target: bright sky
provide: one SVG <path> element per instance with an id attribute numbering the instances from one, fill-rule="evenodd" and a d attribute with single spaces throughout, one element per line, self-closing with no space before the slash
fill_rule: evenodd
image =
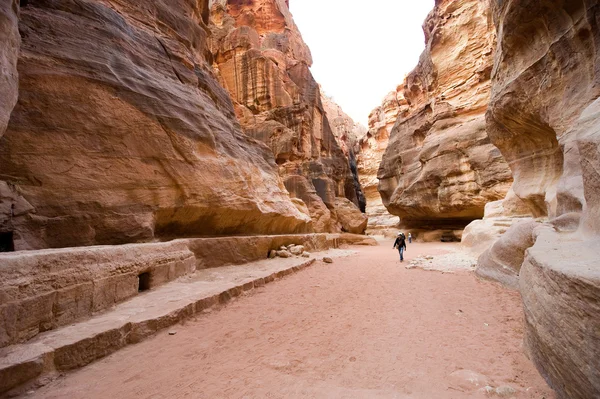
<path id="1" fill-rule="evenodd" d="M 402 81 L 403 77 L 417 65 L 419 57 L 424 48 L 424 37 L 421 26 L 427 15 L 434 5 L 434 0 L 370 0 L 366 2 L 355 0 L 290 0 L 290 8 L 296 23 L 305 41 L 311 50 L 313 60 L 312 73 L 327 95 L 332 96 L 342 109 L 356 121 L 366 125 L 370 111 L 379 105 L 387 93 L 393 90 Z"/>

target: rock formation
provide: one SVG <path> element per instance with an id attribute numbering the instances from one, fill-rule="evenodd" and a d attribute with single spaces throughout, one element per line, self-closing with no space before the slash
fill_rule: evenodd
<path id="1" fill-rule="evenodd" d="M 299 211 L 282 184 L 271 151 L 263 144 L 243 133 L 236 119 L 230 97 L 213 76 L 207 45 L 208 1 L 158 0 L 139 5 L 123 0 L 107 2 L 66 0 L 58 2 L 31 2 L 20 10 L 19 96 L 0 144 L 0 224 L 3 236 L 12 234 L 16 249 L 22 249 L 136 242 L 177 236 L 300 232 L 310 230 L 310 219 Z M 13 66 L 17 40 L 14 27 L 16 2 L 0 7 L 0 36 L 4 42 L 0 58 L 3 74 L 0 84 L 0 126 L 4 125 L 16 84 Z M 295 70 L 300 78 L 306 71 L 301 67 Z"/>
<path id="2" fill-rule="evenodd" d="M 360 202 L 360 191 L 350 169 L 349 163 L 333 133 L 322 103 L 320 89 L 309 70 L 312 61 L 309 49 L 303 41 L 284 0 L 219 0 L 211 3 L 211 49 L 215 67 L 223 85 L 229 92 L 234 103 L 237 115 L 246 133 L 254 138 L 267 144 L 273 153 L 286 188 L 297 201 L 299 209 L 309 211 L 315 230 L 321 232 L 335 232 L 344 229 L 337 215 L 336 198 L 343 196 L 355 204 L 354 218 L 365 219 L 358 209 Z"/>
<path id="3" fill-rule="evenodd" d="M 367 130 L 364 126 L 359 123 L 354 122 L 352 118 L 346 114 L 340 106 L 330 97 L 324 94 L 321 88 L 321 101 L 331 128 L 334 135 L 344 154 L 348 157 L 354 156 L 357 149 L 357 144 L 360 138 L 366 134 Z"/>
<path id="4" fill-rule="evenodd" d="M 18 86 L 17 65 L 18 54 L 20 45 L 20 36 L 18 30 L 18 0 L 3 1 L 0 5 L 0 42 L 3 44 L 0 47 L 0 92 L 2 95 L 0 97 L 0 138 L 3 135 L 9 120 L 10 114 L 16 103 Z"/>
<path id="5" fill-rule="evenodd" d="M 505 204 L 518 202 L 519 214 L 525 209 L 538 223 L 529 222 L 512 228 L 479 259 L 478 273 L 505 282 L 503 271 L 509 270 L 513 284 L 518 283 L 523 299 L 526 323 L 526 346 L 533 361 L 560 398 L 578 399 L 600 397 L 600 307 L 600 270 L 597 265 L 600 254 L 600 133 L 600 71 L 600 29 L 597 22 L 600 18 L 600 5 L 597 1 L 579 0 L 564 2 L 552 2 L 543 0 L 506 2 L 494 0 L 492 6 L 498 37 L 492 77 L 492 93 L 487 115 L 487 126 L 491 140 L 501 151 L 511 168 L 515 180 Z M 514 207 L 503 206 L 509 216 Z"/>
<path id="6" fill-rule="evenodd" d="M 438 1 L 424 24 L 426 46 L 418 65 L 406 78 L 401 92 L 403 101 L 378 173 L 380 193 L 384 204 L 392 214 L 400 216 L 402 225 L 413 231 L 443 229 L 430 236 L 440 238 L 444 230 L 451 232 L 443 239 L 455 239 L 469 222 L 483 216 L 485 203 L 504 198 L 512 180 L 509 168 L 497 148 L 492 145 L 486 132 L 485 117 L 490 91 L 490 77 L 495 36 L 487 2 L 475 0 Z"/>
<path id="7" fill-rule="evenodd" d="M 366 198 L 366 212 L 368 220 L 367 234 L 380 234 L 392 236 L 396 235 L 399 222 L 399 218 L 390 214 L 387 210 L 377 189 L 378 183 L 377 174 L 384 152 L 387 147 L 391 131 L 399 115 L 401 109 L 407 105 L 403 95 L 403 87 L 399 86 L 396 90 L 389 93 L 384 99 L 381 105 L 374 109 L 369 116 L 368 131 L 360 137 L 358 143 L 359 149 L 357 159 L 359 180 Z"/>

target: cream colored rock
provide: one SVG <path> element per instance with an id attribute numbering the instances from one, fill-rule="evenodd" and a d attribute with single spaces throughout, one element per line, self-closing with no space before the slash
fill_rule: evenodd
<path id="1" fill-rule="evenodd" d="M 304 251 L 304 246 L 300 245 L 293 245 L 289 250 L 292 254 L 297 256 L 301 255 Z"/>
<path id="2" fill-rule="evenodd" d="M 512 181 L 510 171 L 500 152 L 488 139 L 485 117 L 491 86 L 490 77 L 495 36 L 487 2 L 475 0 L 456 0 L 452 1 L 438 1 L 424 24 L 427 46 L 416 68 L 407 76 L 402 89 L 402 96 L 397 96 L 400 106 L 399 116 L 393 129 L 378 172 L 380 194 L 389 212 L 400 217 L 403 228 L 452 231 L 462 229 L 471 221 L 483 216 L 485 203 L 504 198 Z"/>
<path id="3" fill-rule="evenodd" d="M 278 174 L 272 155 L 267 147 L 244 134 L 239 127 L 229 95 L 218 83 L 205 57 L 207 46 L 208 0 L 189 2 L 153 1 L 143 8 L 124 0 L 115 0 L 109 8 L 102 1 L 87 1 L 85 8 L 69 2 L 31 2 L 21 10 L 19 25 L 22 37 L 19 65 L 19 99 L 12 113 L 8 128 L 0 140 L 0 159 L 2 178 L 17 195 L 17 200 L 3 197 L 0 209 L 4 210 L 19 202 L 30 204 L 31 210 L 12 216 L 3 213 L 2 220 L 10 219 L 16 249 L 128 243 L 180 236 L 303 232 L 310 231 L 310 220 L 293 205 Z"/>
<path id="4" fill-rule="evenodd" d="M 505 199 L 488 203 L 485 207 L 483 219 L 473 221 L 464 229 L 461 240 L 462 246 L 472 255 L 478 257 L 495 243 L 514 223 L 531 217 L 529 211 L 517 197 L 510 190 Z"/>
<path id="5" fill-rule="evenodd" d="M 388 232 L 397 228 L 400 221 L 398 217 L 390 214 L 384 205 L 381 197 L 377 189 L 378 183 L 377 174 L 384 152 L 387 147 L 391 131 L 401 110 L 406 109 L 407 104 L 403 96 L 402 86 L 398 86 L 397 90 L 389 93 L 384 99 L 381 105 L 373 110 L 369 116 L 369 130 L 359 139 L 358 148 L 357 163 L 359 178 L 366 200 L 366 213 L 369 220 L 367 229 L 367 233 L 373 235 L 384 235 Z"/>
<path id="6" fill-rule="evenodd" d="M 513 289 L 518 289 L 518 280 L 519 272 L 525 256 L 525 251 L 533 245 L 535 241 L 534 229 L 541 227 L 539 223 L 533 219 L 529 218 L 525 218 L 512 224 L 510 228 L 489 248 L 479 256 L 476 270 L 476 274 L 482 277 L 498 281 Z"/>
<path id="7" fill-rule="evenodd" d="M 292 257 L 292 254 L 287 250 L 279 250 L 281 251 L 277 251 L 277 256 L 283 258 L 288 258 Z"/>
<path id="8" fill-rule="evenodd" d="M 358 234 L 343 233 L 339 235 L 338 242 L 341 244 L 354 245 L 377 246 L 379 245 L 377 241 L 372 237 Z"/>
<path id="9" fill-rule="evenodd" d="M 600 106 L 597 99 L 600 76 L 595 66 L 600 63 L 599 54 L 596 50 L 600 35 L 596 22 L 600 16 L 597 1 L 555 3 L 550 1 L 527 2 L 523 1 L 505 2 L 494 0 L 492 6 L 498 34 L 498 50 L 495 56 L 492 94 L 487 114 L 488 128 L 491 140 L 503 153 L 510 165 L 514 176 L 513 192 L 528 208 L 531 215 L 547 219 L 556 230 L 543 230 L 528 250 L 520 271 L 519 284 L 525 311 L 526 346 L 533 361 L 560 398 L 580 399 L 600 396 L 600 375 L 597 367 L 590 367 L 599 356 L 600 346 L 597 335 L 599 318 L 600 278 L 598 271 L 599 196 L 600 188 L 598 147 L 600 143 Z"/>
<path id="10" fill-rule="evenodd" d="M 600 368 L 595 367 L 600 357 L 600 349 L 598 333 L 600 329 L 600 272 L 598 268 L 598 259 L 600 259 L 600 242 L 599 238 L 583 240 L 575 234 L 556 233 L 548 230 L 543 232 L 537 240 L 534 246 L 527 251 L 527 256 L 521 268 L 519 284 L 525 310 L 525 344 L 530 356 L 542 374 L 556 391 L 558 398 L 568 398 L 579 399 L 600 397 Z"/>

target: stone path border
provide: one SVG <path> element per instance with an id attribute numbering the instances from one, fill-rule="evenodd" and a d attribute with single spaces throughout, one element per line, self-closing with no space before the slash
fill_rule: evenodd
<path id="1" fill-rule="evenodd" d="M 223 304 L 243 293 L 305 268 L 324 256 L 335 257 L 350 255 L 353 251 L 335 249 L 312 255 L 310 259 L 298 258 L 263 260 L 244 265 L 230 266 L 200 270 L 195 273 L 141 294 L 106 311 L 87 320 L 41 334 L 24 344 L 14 345 L 0 349 L 0 393 L 5 392 L 37 379 L 46 374 L 76 369 L 110 354 L 127 345 L 137 343 L 161 330 L 217 305 Z"/>

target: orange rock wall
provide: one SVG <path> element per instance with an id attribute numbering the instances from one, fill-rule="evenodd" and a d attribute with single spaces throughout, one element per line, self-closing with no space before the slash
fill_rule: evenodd
<path id="1" fill-rule="evenodd" d="M 311 230 L 310 220 L 291 200 L 278 173 L 271 151 L 265 145 L 243 133 L 236 118 L 229 95 L 219 84 L 211 68 L 207 43 L 208 1 L 162 0 L 141 3 L 128 0 L 94 0 L 82 1 L 67 0 L 55 2 L 31 2 L 20 10 L 19 95 L 7 128 L 0 140 L 0 231 L 13 231 L 16 249 L 23 249 L 137 242 L 180 236 L 300 232 Z M 1 9 L 0 18 L 14 20 L 14 2 L 12 12 Z M 0 62 L 5 63 L 6 54 L 2 52 Z"/>
<path id="2" fill-rule="evenodd" d="M 503 198 L 508 190 L 512 181 L 511 173 L 499 150 L 491 144 L 486 131 L 485 116 L 491 88 L 490 77 L 495 38 L 488 2 L 476 0 L 438 1 L 424 24 L 426 47 L 417 66 L 407 77 L 401 90 L 402 104 L 378 172 L 380 194 L 389 212 L 401 217 L 402 225 L 412 228 L 437 229 L 462 229 L 469 221 L 481 217 L 486 203 Z"/>
<path id="3" fill-rule="evenodd" d="M 349 161 L 333 131 L 322 102 L 320 89 L 309 69 L 312 61 L 309 49 L 303 41 L 289 11 L 287 3 L 282 0 L 218 0 L 211 4 L 211 29 L 213 33 L 210 45 L 216 70 L 224 87 L 228 90 L 234 103 L 237 116 L 247 134 L 267 144 L 273 153 L 286 187 L 292 196 L 298 200 L 297 204 L 300 210 L 310 213 L 316 232 L 337 232 L 349 229 L 337 215 L 335 198 L 344 197 L 355 204 L 355 217 L 367 219 L 358 211 L 360 191 L 351 172 Z"/>

